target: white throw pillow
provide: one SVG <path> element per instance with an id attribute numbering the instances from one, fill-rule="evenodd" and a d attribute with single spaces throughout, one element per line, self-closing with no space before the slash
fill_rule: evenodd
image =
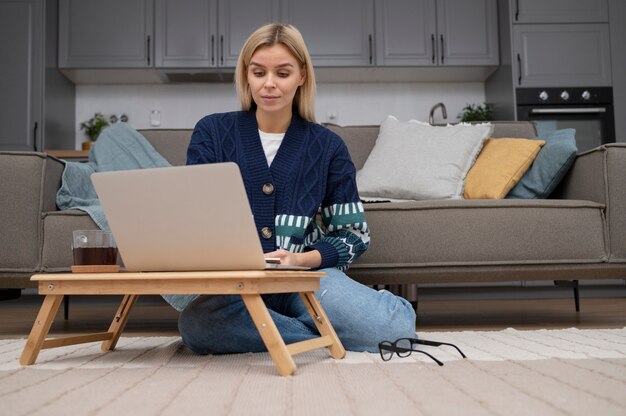
<path id="1" fill-rule="evenodd" d="M 381 126 L 377 141 L 363 167 L 357 174 L 357 185 L 361 196 L 380 197 L 415 200 L 438 199 L 462 199 L 464 180 L 467 173 L 475 161 L 486 139 L 491 136 L 493 126 L 488 123 L 476 125 L 464 124 L 450 125 L 443 127 L 437 127 L 418 121 L 401 122 L 393 116 L 388 116 Z"/>

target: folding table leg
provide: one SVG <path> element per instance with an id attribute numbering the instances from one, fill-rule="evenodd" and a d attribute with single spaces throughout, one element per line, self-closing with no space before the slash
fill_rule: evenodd
<path id="1" fill-rule="evenodd" d="M 102 351 L 109 351 L 114 349 L 125 326 L 128 320 L 130 312 L 135 303 L 140 295 L 125 295 L 119 307 L 109 328 L 108 332 L 113 334 L 112 335 L 111 339 L 104 341 L 101 347 Z"/>
<path id="2" fill-rule="evenodd" d="M 64 296 L 62 295 L 46 295 L 43 303 L 39 311 L 19 361 L 21 365 L 30 365 L 35 362 L 41 349 L 59 308 Z"/>
<path id="3" fill-rule="evenodd" d="M 266 306 L 259 294 L 251 294 L 249 295 L 241 295 L 246 306 L 255 324 L 269 353 L 277 368 L 279 374 L 283 376 L 289 375 L 295 371 L 296 367 L 294 360 L 289 352 L 285 343 L 268 311 Z"/>
<path id="4" fill-rule="evenodd" d="M 327 336 L 334 342 L 328 346 L 332 357 L 336 359 L 341 359 L 345 357 L 346 352 L 343 346 L 322 307 L 318 300 L 315 296 L 313 292 L 301 292 L 299 294 L 314 322 L 318 330 L 322 336 Z"/>

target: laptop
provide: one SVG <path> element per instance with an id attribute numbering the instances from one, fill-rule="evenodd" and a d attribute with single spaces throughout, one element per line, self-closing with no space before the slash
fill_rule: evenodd
<path id="1" fill-rule="evenodd" d="M 91 178 L 125 266 L 128 271 L 205 271 L 222 270 L 309 269 L 305 267 L 282 265 L 266 261 L 238 166 L 233 162 L 224 163 L 93 173 Z"/>

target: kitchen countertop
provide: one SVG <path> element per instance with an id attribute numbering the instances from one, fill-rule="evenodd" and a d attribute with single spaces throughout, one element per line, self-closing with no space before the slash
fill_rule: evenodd
<path id="1" fill-rule="evenodd" d="M 45 153 L 61 159 L 81 159 L 85 160 L 88 159 L 89 150 L 64 150 L 46 149 Z"/>

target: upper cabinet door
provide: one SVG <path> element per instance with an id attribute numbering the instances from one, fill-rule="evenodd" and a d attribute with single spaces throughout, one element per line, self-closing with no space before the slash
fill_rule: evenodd
<path id="1" fill-rule="evenodd" d="M 321 66 L 368 66 L 374 64 L 374 31 L 373 0 L 320 0 L 316 1 L 300 0 L 283 0 L 283 20 L 295 26 L 302 34 L 306 43 L 314 65 Z"/>
<path id="2" fill-rule="evenodd" d="M 497 5 L 496 0 L 437 0 L 438 57 L 440 65 L 455 66 L 466 66 L 499 65 L 498 25 L 497 18 Z"/>
<path id="3" fill-rule="evenodd" d="M 156 0 L 155 7 L 155 67 L 181 67 L 188 68 L 216 66 L 218 53 L 217 12 L 216 1 L 210 0 Z"/>
<path id="4" fill-rule="evenodd" d="M 2 59 L 0 66 L 0 85 L 2 109 L 0 113 L 0 150 L 42 151 L 42 127 L 41 122 L 43 90 L 42 85 L 44 64 L 43 59 L 43 31 L 44 24 L 42 0 L 0 1 L 0 55 Z"/>
<path id="5" fill-rule="evenodd" d="M 126 68 L 149 67 L 153 65 L 152 41 L 153 21 L 153 0 L 59 0 L 59 68 Z"/>
<path id="6" fill-rule="evenodd" d="M 376 0 L 376 30 L 377 64 L 384 66 L 490 66 L 499 64 L 498 24 L 497 19 L 497 0 Z"/>
<path id="7" fill-rule="evenodd" d="M 280 16 L 279 0 L 156 0 L 155 19 L 156 24 L 155 28 L 156 66 L 167 68 L 196 68 L 235 67 L 241 48 L 251 33 L 264 24 L 278 21 Z"/>
<path id="8" fill-rule="evenodd" d="M 598 86 L 611 86 L 611 68 L 609 32 L 607 24 L 542 24 L 538 25 L 513 25 L 513 45 L 517 61 L 513 65 L 515 85 L 519 87 L 548 87 L 553 86 L 568 87 L 583 86 L 587 87 Z"/>
<path id="9" fill-rule="evenodd" d="M 579 23 L 608 22 L 608 7 L 607 0 L 511 0 L 511 21 L 514 23 Z"/>
<path id="10" fill-rule="evenodd" d="M 428 66 L 437 64 L 436 47 L 437 42 L 435 0 L 376 0 L 376 59 L 377 65 L 390 66 Z"/>
<path id="11" fill-rule="evenodd" d="M 219 0 L 219 66 L 232 67 L 236 66 L 237 60 L 242 47 L 245 42 L 252 33 L 264 24 L 276 22 L 280 21 L 280 0 Z"/>

